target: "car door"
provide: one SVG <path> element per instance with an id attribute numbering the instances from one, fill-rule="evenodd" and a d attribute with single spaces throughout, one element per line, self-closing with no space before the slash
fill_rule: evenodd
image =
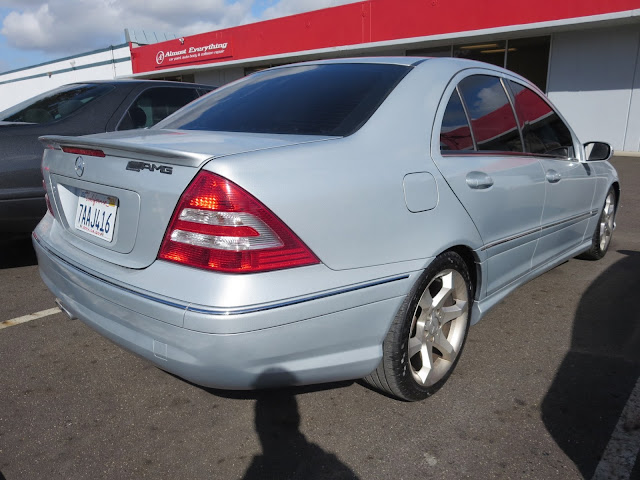
<path id="1" fill-rule="evenodd" d="M 486 257 L 486 294 L 490 295 L 529 271 L 539 233 L 545 193 L 545 178 L 538 159 L 523 153 L 522 140 L 511 104 L 502 79 L 497 74 L 472 70 L 454 79 L 446 90 L 435 123 L 439 129 L 440 149 L 432 148 L 433 159 L 449 185 L 473 220 L 483 240 Z"/>
<path id="2" fill-rule="evenodd" d="M 544 169 L 545 177 L 545 204 L 541 224 L 541 234 L 533 261 L 534 266 L 541 265 L 580 244 L 583 240 L 591 213 L 591 207 L 596 185 L 595 175 L 589 165 L 578 161 L 575 154 L 576 149 L 574 137 L 560 116 L 544 98 L 532 89 L 516 81 L 509 80 L 508 84 L 522 132 L 526 152 L 536 156 Z"/>

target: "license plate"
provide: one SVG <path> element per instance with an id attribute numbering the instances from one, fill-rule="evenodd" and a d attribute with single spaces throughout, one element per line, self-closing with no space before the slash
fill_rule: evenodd
<path id="1" fill-rule="evenodd" d="M 89 191 L 83 190 L 79 192 L 75 223 L 75 228 L 79 230 L 102 239 L 108 242 L 112 241 L 115 228 L 115 223 L 118 207 L 118 202 L 116 197 L 104 195 Z"/>

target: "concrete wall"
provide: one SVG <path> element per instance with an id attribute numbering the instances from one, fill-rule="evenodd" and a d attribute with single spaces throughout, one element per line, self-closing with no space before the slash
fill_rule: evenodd
<path id="1" fill-rule="evenodd" d="M 108 80 L 118 77 L 131 75 L 132 71 L 130 52 L 128 45 L 122 45 L 115 47 L 91 52 L 5 73 L 0 74 L 0 111 L 41 93 L 65 84 L 93 80 Z"/>
<path id="2" fill-rule="evenodd" d="M 575 130 L 581 141 L 599 140 L 608 142 L 617 150 L 640 151 L 640 76 L 638 58 L 640 42 L 640 26 L 630 25 L 615 28 L 593 29 L 552 34 L 548 90 L 548 95 Z"/>

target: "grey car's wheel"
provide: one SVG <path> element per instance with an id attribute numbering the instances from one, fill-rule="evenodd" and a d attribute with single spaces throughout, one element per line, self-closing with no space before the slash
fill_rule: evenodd
<path id="1" fill-rule="evenodd" d="M 609 247 L 613 235 L 616 207 L 616 194 L 612 186 L 608 191 L 592 240 L 592 244 L 590 249 L 579 256 L 579 258 L 593 260 L 597 260 L 604 257 Z"/>
<path id="2" fill-rule="evenodd" d="M 473 295 L 473 288 L 467 266 L 463 259 L 456 252 L 446 252 L 435 259 L 424 273 L 400 309 L 383 343 L 383 357 L 377 369 L 364 379 L 369 384 L 398 398 L 409 401 L 422 400 L 437 391 L 446 381 L 458 361 L 468 332 Z"/>

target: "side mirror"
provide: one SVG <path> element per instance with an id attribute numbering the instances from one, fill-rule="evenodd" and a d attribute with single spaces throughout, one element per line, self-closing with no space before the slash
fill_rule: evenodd
<path id="1" fill-rule="evenodd" d="M 604 142 L 589 142 L 584 144 L 585 151 L 586 157 L 586 161 L 605 161 L 610 159 L 613 154 L 613 150 L 609 144 Z"/>

